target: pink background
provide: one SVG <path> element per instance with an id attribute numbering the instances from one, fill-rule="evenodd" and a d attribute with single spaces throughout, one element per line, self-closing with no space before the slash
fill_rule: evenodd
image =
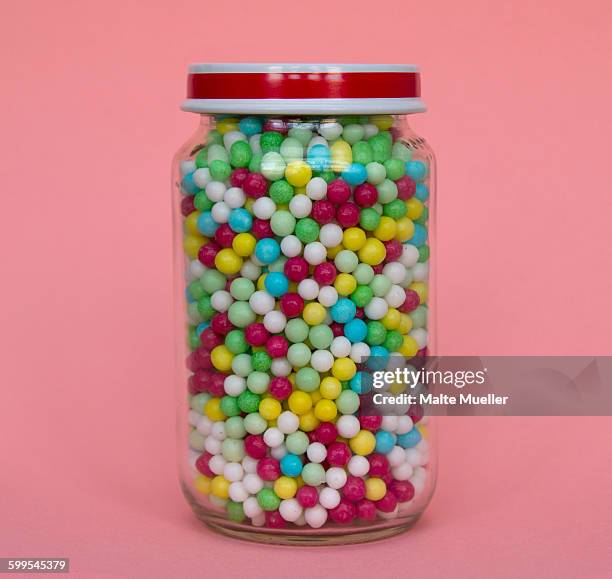
<path id="1" fill-rule="evenodd" d="M 423 68 L 423 94 L 431 109 L 413 122 L 437 150 L 439 166 L 439 341 L 441 352 L 460 354 L 611 354 L 610 130 L 612 126 L 612 6 L 607 0 L 427 1 L 384 0 L 370 3 L 313 0 L 303 4 L 264 0 L 249 3 L 184 0 L 23 1 L 6 3 L 0 20 L 2 225 L 1 346 L 3 352 L 0 457 L 0 556 L 71 556 L 73 571 L 88 577 L 184 576 L 271 577 L 303 577 L 332 572 L 341 577 L 606 577 L 612 564 L 612 425 L 609 418 L 503 419 L 444 419 L 440 426 L 440 480 L 437 494 L 423 521 L 409 534 L 368 546 L 313 551 L 252 546 L 218 537 L 198 526 L 180 496 L 175 473 L 169 189 L 169 164 L 173 153 L 195 127 L 196 118 L 177 109 L 184 93 L 186 65 L 192 61 L 279 61 L 415 62 Z"/>

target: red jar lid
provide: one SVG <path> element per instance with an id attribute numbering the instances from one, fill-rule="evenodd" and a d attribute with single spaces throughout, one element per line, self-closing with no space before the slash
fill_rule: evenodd
<path id="1" fill-rule="evenodd" d="M 195 64 L 190 66 L 187 87 L 187 99 L 182 106 L 183 110 L 202 113 L 287 114 L 345 114 L 408 113 L 425 111 L 425 106 L 420 97 L 420 76 L 417 67 L 410 65 L 309 64 Z"/>

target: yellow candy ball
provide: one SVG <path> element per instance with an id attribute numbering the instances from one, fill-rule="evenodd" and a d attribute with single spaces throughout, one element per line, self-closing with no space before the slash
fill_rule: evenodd
<path id="1" fill-rule="evenodd" d="M 386 249 L 383 243 L 378 239 L 369 237 L 363 247 L 359 250 L 358 255 L 360 261 L 369 265 L 374 266 L 380 264 L 384 259 L 386 255 Z"/>
<path id="2" fill-rule="evenodd" d="M 330 400 L 323 399 L 316 403 L 314 410 L 314 414 L 317 419 L 323 422 L 329 422 L 336 418 L 338 411 L 335 403 Z"/>
<path id="3" fill-rule="evenodd" d="M 408 358 L 414 357 L 417 353 L 419 349 L 418 344 L 414 338 L 406 334 L 403 338 L 403 343 L 399 350 L 400 354 Z"/>
<path id="4" fill-rule="evenodd" d="M 405 202 L 407 209 L 407 217 L 412 220 L 416 220 L 422 215 L 424 207 L 423 203 L 415 197 L 412 197 Z"/>
<path id="5" fill-rule="evenodd" d="M 266 398 L 261 400 L 259 406 L 259 414 L 265 419 L 270 421 L 276 419 L 280 415 L 282 411 L 282 407 L 281 403 L 277 400 L 273 398 Z"/>
<path id="6" fill-rule="evenodd" d="M 382 241 L 388 241 L 395 238 L 397 231 L 397 224 L 395 220 L 387 216 L 383 216 L 380 218 L 380 222 L 377 228 L 373 232 L 376 238 Z"/>
<path id="7" fill-rule="evenodd" d="M 243 259 L 235 253 L 237 252 L 230 248 L 224 248 L 218 252 L 215 258 L 215 268 L 226 275 L 233 275 L 239 272 L 243 263 Z"/>
<path id="8" fill-rule="evenodd" d="M 354 453 L 361 456 L 365 456 L 370 454 L 374 451 L 376 444 L 376 439 L 373 433 L 367 430 L 360 430 L 358 434 L 351 438 L 349 442 L 350 447 Z"/>
<path id="9" fill-rule="evenodd" d="M 300 430 L 304 432 L 310 432 L 316 429 L 320 422 L 315 416 L 313 411 L 312 410 L 300 416 L 299 425 Z"/>
<path id="10" fill-rule="evenodd" d="M 429 432 L 426 426 L 421 424 L 418 424 L 416 427 L 421 434 L 421 435 L 424 439 L 428 439 L 429 437 Z"/>
<path id="11" fill-rule="evenodd" d="M 342 139 L 338 139 L 330 146 L 331 162 L 331 169 L 337 173 L 344 171 L 352 161 L 352 149 L 350 144 Z"/>
<path id="12" fill-rule="evenodd" d="M 393 330 L 398 328 L 400 324 L 401 318 L 401 313 L 397 309 L 393 308 L 389 308 L 387 314 L 382 318 L 381 322 L 387 330 Z"/>
<path id="13" fill-rule="evenodd" d="M 251 213 L 253 213 L 252 208 L 256 200 L 256 199 L 249 197 L 248 197 L 245 202 L 244 207 L 246 209 Z"/>
<path id="14" fill-rule="evenodd" d="M 393 123 L 393 117 L 390 115 L 374 115 L 369 118 L 371 123 L 378 127 L 379 131 L 385 131 L 392 127 Z"/>
<path id="15" fill-rule="evenodd" d="M 364 230 L 360 228 L 354 227 L 350 227 L 344 231 L 342 245 L 347 249 L 356 252 L 364 246 L 366 242 L 366 235 Z"/>
<path id="16" fill-rule="evenodd" d="M 412 318 L 407 314 L 401 314 L 400 318 L 400 322 L 397 328 L 401 334 L 405 334 L 409 333 L 412 328 L 413 324 Z"/>
<path id="17" fill-rule="evenodd" d="M 354 276 L 350 274 L 346 273 L 340 273 L 336 278 L 333 284 L 339 295 L 343 296 L 347 296 L 353 293 L 357 286 L 357 282 Z"/>
<path id="18" fill-rule="evenodd" d="M 261 275 L 260 275 L 256 283 L 257 290 L 263 290 L 265 289 L 265 285 L 264 284 L 267 274 L 263 274 Z"/>
<path id="19" fill-rule="evenodd" d="M 331 371 L 333 376 L 339 380 L 342 381 L 350 380 L 355 374 L 356 372 L 356 366 L 354 361 L 350 358 L 339 358 L 334 361 Z"/>
<path id="20" fill-rule="evenodd" d="M 190 258 L 195 259 L 197 258 L 200 249 L 205 243 L 205 238 L 201 236 L 189 235 L 184 237 L 183 242 L 184 251 Z"/>
<path id="21" fill-rule="evenodd" d="M 413 282 L 408 288 L 414 291 L 419 295 L 420 300 L 420 304 L 423 304 L 427 302 L 428 294 L 428 286 L 426 282 L 417 282 Z"/>
<path id="22" fill-rule="evenodd" d="M 306 187 L 296 187 L 294 190 L 294 196 L 297 195 L 302 194 L 306 194 Z"/>
<path id="23" fill-rule="evenodd" d="M 197 491 L 203 494 L 210 494 L 210 487 L 211 479 L 203 475 L 198 475 L 194 480 L 194 486 Z"/>
<path id="24" fill-rule="evenodd" d="M 216 397 L 208 400 L 204 408 L 204 412 L 208 418 L 209 418 L 213 421 L 221 421 L 225 419 L 225 415 L 221 409 L 221 399 Z"/>
<path id="25" fill-rule="evenodd" d="M 298 484 L 295 478 L 284 476 L 280 476 L 274 483 L 274 491 L 279 498 L 284 499 L 290 499 L 294 497 L 296 493 L 298 488 Z"/>
<path id="26" fill-rule="evenodd" d="M 227 132 L 234 131 L 238 131 L 239 129 L 238 119 L 234 118 L 226 118 L 218 121 L 216 128 L 218 132 L 222 135 L 226 134 Z"/>
<path id="27" fill-rule="evenodd" d="M 370 477 L 365 481 L 366 493 L 366 498 L 370 500 L 375 501 L 382 499 L 385 495 L 387 490 L 385 482 L 381 478 L 375 477 Z"/>
<path id="28" fill-rule="evenodd" d="M 406 241 L 412 238 L 414 234 L 414 223 L 409 217 L 403 217 L 397 220 L 397 226 L 396 239 L 401 242 Z"/>
<path id="29" fill-rule="evenodd" d="M 229 490 L 230 482 L 221 475 L 216 475 L 212 480 L 210 486 L 210 490 L 211 494 L 219 498 L 225 499 L 229 498 Z"/>
<path id="30" fill-rule="evenodd" d="M 313 402 L 311 397 L 308 393 L 301 391 L 295 391 L 288 397 L 288 405 L 290 410 L 295 414 L 299 415 L 303 415 L 310 411 L 312 407 Z"/>
<path id="31" fill-rule="evenodd" d="M 314 406 L 322 397 L 321 394 L 319 390 L 316 390 L 310 393 L 310 395 Z"/>
<path id="32" fill-rule="evenodd" d="M 199 236 L 200 234 L 199 230 L 197 227 L 197 221 L 201 213 L 198 211 L 194 211 L 188 215 L 185 219 L 184 223 L 185 231 L 195 236 Z"/>
<path id="33" fill-rule="evenodd" d="M 254 252 L 256 243 L 256 239 L 252 234 L 245 232 L 237 234 L 232 243 L 232 247 L 236 254 L 241 257 L 246 257 L 251 256 Z"/>
<path id="34" fill-rule="evenodd" d="M 312 177 L 312 170 L 308 164 L 300 160 L 288 163 L 285 172 L 285 178 L 289 184 L 295 187 L 303 187 L 309 182 Z"/>
<path id="35" fill-rule="evenodd" d="M 342 386 L 340 381 L 336 378 L 329 376 L 322 379 L 319 390 L 321 395 L 325 399 L 334 400 L 338 398 L 342 390 Z"/>
<path id="36" fill-rule="evenodd" d="M 303 311 L 302 316 L 304 320 L 308 325 L 313 326 L 322 324 L 325 319 L 326 315 L 326 310 L 324 306 L 317 302 L 311 302 L 305 306 Z"/>
<path id="37" fill-rule="evenodd" d="M 343 245 L 340 245 L 327 249 L 327 255 L 328 259 L 333 260 L 339 252 L 343 250 L 344 249 Z"/>
<path id="38" fill-rule="evenodd" d="M 234 356 L 228 349 L 225 345 L 219 345 L 214 348 L 211 352 L 211 361 L 214 367 L 218 370 L 222 372 L 229 372 L 231 369 L 232 363 Z"/>

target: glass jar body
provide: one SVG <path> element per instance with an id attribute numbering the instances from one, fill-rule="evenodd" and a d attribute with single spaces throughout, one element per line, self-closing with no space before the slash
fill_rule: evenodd
<path id="1" fill-rule="evenodd" d="M 435 173 L 434 156 L 427 143 L 410 129 L 405 116 L 380 115 L 303 117 L 235 115 L 202 116 L 198 130 L 178 152 L 173 162 L 173 193 L 177 342 L 179 369 L 177 374 L 180 474 L 183 491 L 198 518 L 217 531 L 255 541 L 277 543 L 352 543 L 389 536 L 410 527 L 420 517 L 432 496 L 436 475 L 435 437 L 431 420 L 413 405 L 402 417 L 360 415 L 359 365 L 369 356 L 394 354 L 410 360 L 432 350 L 433 295 L 429 271 Z"/>

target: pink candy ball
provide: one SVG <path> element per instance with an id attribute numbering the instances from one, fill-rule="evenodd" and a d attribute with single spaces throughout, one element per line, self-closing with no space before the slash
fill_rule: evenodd
<path id="1" fill-rule="evenodd" d="M 221 249 L 219 245 L 215 242 L 211 241 L 201 247 L 198 253 L 198 259 L 201 263 L 207 267 L 211 268 L 215 268 L 215 258 L 217 254 Z"/>
<path id="2" fill-rule="evenodd" d="M 261 346 L 265 344 L 269 338 L 270 335 L 263 324 L 264 323 L 254 323 L 249 325 L 245 329 L 245 338 L 248 343 L 252 346 Z"/>
<path id="3" fill-rule="evenodd" d="M 352 502 L 357 502 L 365 497 L 366 489 L 365 482 L 362 478 L 350 475 L 349 475 L 345 484 L 342 488 L 342 493 L 344 497 L 348 500 Z"/>
<path id="4" fill-rule="evenodd" d="M 364 520 L 371 521 L 375 520 L 376 516 L 376 508 L 375 503 L 367 499 L 362 499 L 357 505 L 357 509 L 358 517 Z"/>
<path id="5" fill-rule="evenodd" d="M 422 419 L 424 415 L 424 411 L 423 407 L 419 404 L 414 404 L 409 407 L 408 411 L 408 415 L 412 420 L 414 424 L 418 423 Z"/>
<path id="6" fill-rule="evenodd" d="M 398 501 L 396 497 L 393 493 L 388 491 L 383 498 L 375 502 L 376 508 L 382 512 L 389 513 L 394 511 L 398 503 Z"/>
<path id="7" fill-rule="evenodd" d="M 331 285 L 335 280 L 337 276 L 337 272 L 336 268 L 334 264 L 330 262 L 325 262 L 317 265 L 314 270 L 313 276 L 316 282 L 320 285 Z"/>
<path id="8" fill-rule="evenodd" d="M 309 269 L 309 264 L 304 258 L 297 256 L 296 257 L 292 257 L 287 260 L 284 265 L 284 272 L 289 280 L 298 283 L 308 277 Z"/>
<path id="9" fill-rule="evenodd" d="M 305 508 L 310 508 L 315 506 L 318 502 L 318 492 L 316 488 L 308 485 L 305 485 L 298 489 L 296 494 L 296 498 L 300 505 Z"/>
<path id="10" fill-rule="evenodd" d="M 201 346 L 192 352 L 187 358 L 187 367 L 193 372 L 204 369 L 208 369 L 212 367 L 210 351 L 206 348 Z"/>
<path id="11" fill-rule="evenodd" d="M 382 416 L 359 416 L 359 420 L 361 428 L 372 432 L 376 432 L 380 427 L 382 423 Z"/>
<path id="12" fill-rule="evenodd" d="M 258 198 L 264 196 L 268 190 L 268 181 L 261 173 L 250 173 L 245 179 L 242 185 L 243 190 L 246 195 L 253 198 Z"/>
<path id="13" fill-rule="evenodd" d="M 386 251 L 385 262 L 397 261 L 402 254 L 402 244 L 398 240 L 395 239 L 384 242 L 385 247 Z"/>
<path id="14" fill-rule="evenodd" d="M 393 493 L 399 502 L 406 502 L 410 500 L 414 497 L 415 491 L 414 487 L 411 482 L 407 480 L 403 481 L 393 480 L 389 486 L 389 491 Z"/>
<path id="15" fill-rule="evenodd" d="M 341 498 L 340 503 L 334 508 L 328 511 L 330 519 L 335 522 L 341 524 L 349 524 L 357 517 L 357 506 L 345 498 Z"/>
<path id="16" fill-rule="evenodd" d="M 227 223 L 219 225 L 214 235 L 215 240 L 220 246 L 224 248 L 228 248 L 232 247 L 232 243 L 237 234 L 231 228 Z"/>
<path id="17" fill-rule="evenodd" d="M 419 294 L 415 291 L 411 289 L 405 289 L 406 297 L 404 303 L 397 309 L 403 313 L 408 313 L 412 311 L 417 308 L 420 304 L 420 299 Z"/>
<path id="18" fill-rule="evenodd" d="M 353 194 L 354 199 L 357 204 L 361 207 L 365 208 L 374 206 L 376 204 L 378 197 L 378 192 L 375 186 L 369 183 L 365 183 L 356 187 Z"/>
<path id="19" fill-rule="evenodd" d="M 289 318 L 294 318 L 300 315 L 304 308 L 304 301 L 299 294 L 295 293 L 287 293 L 281 297 L 280 302 L 280 307 L 282 312 Z"/>
<path id="20" fill-rule="evenodd" d="M 277 132 L 285 135 L 288 131 L 288 125 L 286 121 L 282 119 L 267 119 L 263 126 L 263 132 L 272 131 Z"/>
<path id="21" fill-rule="evenodd" d="M 221 397 L 225 395 L 224 387 L 224 383 L 226 375 L 220 372 L 211 372 L 209 383 L 208 390 L 210 394 L 216 397 Z"/>
<path id="22" fill-rule="evenodd" d="M 336 219 L 341 226 L 345 228 L 356 226 L 359 222 L 360 212 L 358 206 L 351 202 L 346 202 L 348 203 L 344 203 L 337 208 L 336 215 Z"/>
<path id="23" fill-rule="evenodd" d="M 246 454 L 251 457 L 257 459 L 263 459 L 265 456 L 268 448 L 265 443 L 262 435 L 251 435 L 246 436 L 244 440 L 244 445 Z"/>
<path id="24" fill-rule="evenodd" d="M 317 441 L 325 445 L 332 443 L 337 438 L 338 434 L 336 426 L 332 423 L 328 422 L 323 422 L 314 430 L 316 441 Z"/>
<path id="25" fill-rule="evenodd" d="M 320 200 L 315 202 L 312 209 L 311 216 L 314 219 L 320 224 L 327 224 L 332 222 L 334 218 L 335 214 L 335 208 L 334 204 L 329 201 L 325 200 Z"/>
<path id="26" fill-rule="evenodd" d="M 349 199 L 351 194 L 351 190 L 349 184 L 342 179 L 338 178 L 330 182 L 327 187 L 327 197 L 328 201 L 334 204 L 340 204 L 345 202 Z"/>
<path id="27" fill-rule="evenodd" d="M 370 465 L 368 474 L 371 476 L 381 477 L 385 475 L 389 472 L 389 462 L 385 455 L 379 453 L 375 453 L 368 456 L 367 459 Z"/>
<path id="28" fill-rule="evenodd" d="M 182 198 L 181 203 L 181 213 L 185 218 L 190 214 L 195 211 L 194 200 L 194 196 L 187 196 Z"/>
<path id="29" fill-rule="evenodd" d="M 271 228 L 270 222 L 266 220 L 255 218 L 252 224 L 251 232 L 257 239 L 272 238 L 275 236 Z"/>
<path id="30" fill-rule="evenodd" d="M 197 470 L 202 474 L 209 477 L 214 477 L 215 475 L 209 466 L 209 462 L 212 457 L 211 453 L 205 452 L 197 459 L 195 465 Z"/>
<path id="31" fill-rule="evenodd" d="M 280 335 L 278 336 L 273 336 L 267 341 L 266 345 L 266 349 L 269 355 L 273 358 L 279 358 L 283 357 L 287 354 L 289 346 L 287 339 Z"/>
<path id="32" fill-rule="evenodd" d="M 274 377 L 270 382 L 268 390 L 271 395 L 275 398 L 279 400 L 283 400 L 288 398 L 292 392 L 292 385 L 288 378 L 280 376 L 278 377 Z"/>
<path id="33" fill-rule="evenodd" d="M 265 457 L 261 458 L 257 465 L 257 473 L 262 480 L 266 481 L 274 481 L 281 476 L 280 462 L 276 459 L 271 457 Z"/>
<path id="34" fill-rule="evenodd" d="M 343 324 L 336 322 L 332 322 L 330 325 L 334 337 L 344 336 L 344 328 Z"/>
<path id="35" fill-rule="evenodd" d="M 343 442 L 331 442 L 327 449 L 327 462 L 333 466 L 346 466 L 351 458 L 351 452 L 347 444 Z"/>
<path id="36" fill-rule="evenodd" d="M 414 196 L 416 189 L 416 184 L 411 178 L 405 175 L 399 179 L 395 181 L 398 191 L 398 198 L 405 201 Z"/>
<path id="37" fill-rule="evenodd" d="M 214 315 L 211 321 L 211 326 L 215 332 L 223 336 L 227 335 L 234 327 L 232 323 L 230 322 L 228 312 L 222 312 Z"/>
<path id="38" fill-rule="evenodd" d="M 191 394 L 195 394 L 208 391 L 209 386 L 210 370 L 199 370 L 192 375 L 189 379 L 189 389 Z"/>
<path id="39" fill-rule="evenodd" d="M 237 168 L 230 174 L 230 184 L 234 187 L 243 187 L 245 181 L 250 174 L 248 168 Z"/>
<path id="40" fill-rule="evenodd" d="M 224 339 L 219 335 L 210 327 L 204 329 L 200 335 L 200 341 L 203 347 L 209 350 L 215 349 L 213 348 L 224 343 Z"/>
<path id="41" fill-rule="evenodd" d="M 286 527 L 286 521 L 283 519 L 278 510 L 275 511 L 269 511 L 265 512 L 265 516 L 266 526 L 270 528 L 276 528 L 278 529 Z"/>

